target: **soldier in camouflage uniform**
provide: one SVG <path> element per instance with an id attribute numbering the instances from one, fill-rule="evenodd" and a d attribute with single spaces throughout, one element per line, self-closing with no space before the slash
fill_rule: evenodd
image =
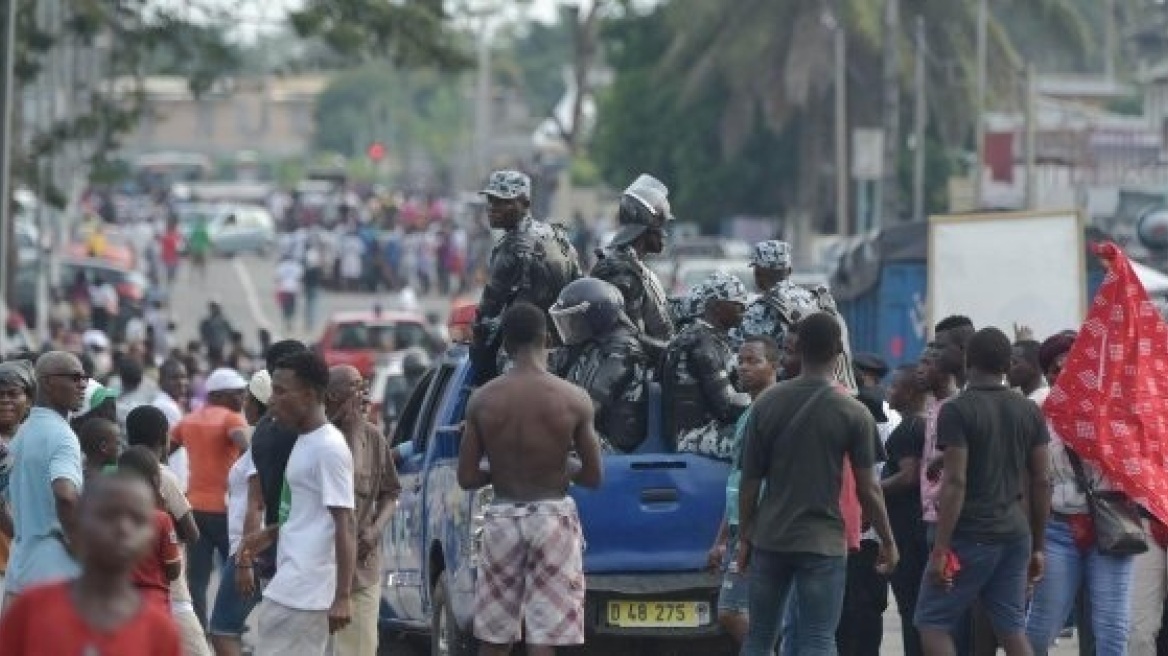
<path id="1" fill-rule="evenodd" d="M 592 398 L 595 409 L 595 427 L 604 445 L 628 453 L 637 448 L 646 438 L 647 397 L 645 385 L 649 370 L 648 361 L 636 330 L 623 311 L 624 299 L 615 286 L 595 278 L 582 278 L 566 286 L 549 312 L 559 335 L 565 346 L 557 350 L 552 360 L 551 371 L 586 390 Z"/>
<path id="2" fill-rule="evenodd" d="M 728 332 L 739 324 L 748 299 L 745 287 L 735 276 L 716 271 L 699 288 L 704 291 L 699 317 L 683 329 L 669 345 L 663 366 L 662 385 L 664 429 L 666 440 L 674 440 L 677 452 L 691 452 L 727 461 L 732 457 L 734 424 L 749 404 L 749 397 L 736 391 L 732 381 L 735 355 Z"/>
<path id="3" fill-rule="evenodd" d="M 761 295 L 748 306 L 740 328 L 731 334 L 735 344 L 739 346 L 745 337 L 756 335 L 769 335 L 782 345 L 786 334 L 801 318 L 817 312 L 824 312 L 833 316 L 839 321 L 843 335 L 845 351 L 837 366 L 837 380 L 854 393 L 857 389 L 853 368 L 846 324 L 837 309 L 834 300 L 826 287 L 821 286 L 813 291 L 791 282 L 789 278 L 792 272 L 790 246 L 786 242 L 772 240 L 756 243 L 750 262 L 755 272 L 755 283 Z"/>
<path id="4" fill-rule="evenodd" d="M 561 227 L 535 220 L 530 213 L 530 179 L 524 174 L 514 171 L 498 171 L 491 174 L 487 187 L 480 193 L 486 198 L 488 219 L 492 228 L 505 230 L 505 234 L 492 250 L 489 261 L 486 284 L 478 308 L 474 325 L 470 356 L 473 364 L 476 384 L 482 384 L 495 377 L 501 369 L 499 325 L 502 314 L 515 302 L 526 301 L 546 311 L 555 301 L 563 287 L 581 275 L 575 250 Z"/>
<path id="5" fill-rule="evenodd" d="M 620 227 L 608 247 L 597 251 L 598 260 L 591 272 L 592 276 L 613 284 L 621 291 L 625 301 L 625 313 L 638 329 L 647 349 L 655 360 L 659 359 L 675 331 L 668 307 L 668 297 L 653 271 L 643 264 L 644 255 L 660 253 L 664 247 L 664 233 L 667 222 L 673 220 L 668 199 L 668 188 L 652 176 L 642 174 L 622 193 L 617 218 Z"/>

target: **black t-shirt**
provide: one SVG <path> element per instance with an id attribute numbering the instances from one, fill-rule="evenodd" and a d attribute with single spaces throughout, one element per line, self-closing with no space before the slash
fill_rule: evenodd
<path id="1" fill-rule="evenodd" d="M 265 523 L 269 526 L 277 524 L 279 519 L 279 508 L 285 470 L 293 448 L 299 436 L 297 432 L 280 426 L 269 413 L 258 422 L 252 436 L 250 451 L 262 489 L 265 508 Z"/>
<path id="2" fill-rule="evenodd" d="M 743 479 L 765 479 L 766 487 L 759 504 L 751 542 L 756 547 L 770 551 L 811 553 L 829 556 L 845 556 L 846 546 L 840 502 L 844 456 L 848 455 L 854 468 L 874 467 L 876 445 L 880 442 L 876 425 L 870 413 L 860 402 L 836 390 L 830 390 L 819 397 L 794 432 L 784 430 L 805 403 L 828 383 L 811 379 L 799 378 L 777 384 L 762 394 L 754 403 L 744 431 Z"/>
<path id="3" fill-rule="evenodd" d="M 1027 479 L 1030 453 L 1034 448 L 1050 441 L 1045 422 L 1037 405 L 1025 397 L 1002 385 L 970 386 L 943 406 L 938 417 L 937 442 L 939 448 L 963 447 L 968 450 L 965 499 L 954 534 L 981 542 L 1004 542 L 1030 534 L 1027 517 L 1020 503 L 1023 493 L 1022 486 Z"/>
<path id="4" fill-rule="evenodd" d="M 886 446 L 888 457 L 883 469 L 882 479 L 888 479 L 900 473 L 900 461 L 905 458 L 913 457 L 921 460 L 924 448 L 926 423 L 925 418 L 918 416 L 906 416 L 889 436 Z M 887 511 L 893 526 L 911 526 L 918 523 L 923 524 L 921 496 L 919 482 L 910 489 L 885 495 Z"/>

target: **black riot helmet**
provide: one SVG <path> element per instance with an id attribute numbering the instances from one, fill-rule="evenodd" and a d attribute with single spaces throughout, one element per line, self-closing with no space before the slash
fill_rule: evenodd
<path id="1" fill-rule="evenodd" d="M 620 321 L 624 305 L 624 299 L 618 288 L 607 282 L 593 277 L 586 277 L 575 280 L 562 289 L 555 304 L 548 311 L 563 343 L 570 346 L 580 344 L 608 333 Z"/>
<path id="2" fill-rule="evenodd" d="M 674 219 L 668 198 L 669 190 L 663 183 L 650 175 L 642 174 L 623 192 L 619 204 L 617 220 L 620 227 L 612 239 L 612 245 L 619 246 L 630 244 L 648 229 L 663 230 L 667 222 Z"/>

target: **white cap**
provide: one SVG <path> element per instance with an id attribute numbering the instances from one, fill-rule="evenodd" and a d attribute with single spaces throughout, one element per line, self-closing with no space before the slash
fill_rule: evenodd
<path id="1" fill-rule="evenodd" d="M 82 338 L 82 342 L 85 347 L 92 349 L 108 350 L 111 345 L 109 338 L 105 333 L 99 330 L 91 329 L 84 332 Z"/>
<path id="2" fill-rule="evenodd" d="M 228 368 L 218 368 L 211 373 L 206 380 L 205 387 L 207 393 L 232 390 L 241 390 L 248 387 L 248 381 L 234 369 Z"/>
<path id="3" fill-rule="evenodd" d="M 266 406 L 270 400 L 272 392 L 271 377 L 266 369 L 261 369 L 254 373 L 247 387 L 252 396 Z"/>

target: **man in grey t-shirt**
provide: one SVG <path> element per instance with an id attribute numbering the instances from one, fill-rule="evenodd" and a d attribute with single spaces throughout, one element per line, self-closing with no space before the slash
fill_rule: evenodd
<path id="1" fill-rule="evenodd" d="M 849 459 L 863 510 L 881 539 L 879 570 L 886 573 L 894 569 L 898 556 L 874 468 L 874 448 L 878 441 L 875 423 L 865 406 L 834 388 L 834 367 L 843 350 L 841 328 L 833 316 L 818 312 L 803 319 L 796 328 L 798 350 L 802 363 L 801 376 L 771 388 L 757 399 L 745 429 L 745 446 L 739 504 L 741 539 L 739 566 L 750 575 L 750 629 L 742 651 L 743 656 L 762 656 L 774 653 L 784 601 L 794 588 L 798 614 L 794 652 L 801 655 L 836 654 L 835 633 L 841 615 L 846 573 L 846 546 L 840 498 L 845 456 Z M 765 480 L 765 494 L 759 494 Z"/>

